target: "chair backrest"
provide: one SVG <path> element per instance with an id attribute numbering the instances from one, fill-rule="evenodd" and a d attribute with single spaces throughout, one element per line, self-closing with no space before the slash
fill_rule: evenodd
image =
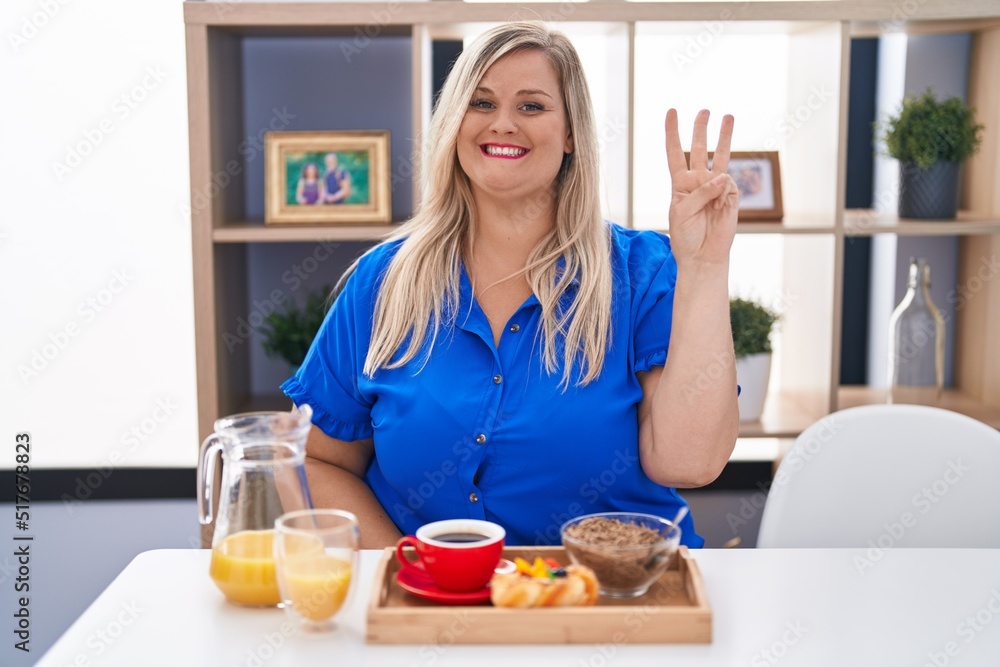
<path id="1" fill-rule="evenodd" d="M 875 405 L 848 409 L 831 414 L 808 428 L 798 437 L 777 470 L 764 506 L 757 547 L 979 547 L 1000 548 L 1000 432 L 974 419 L 942 409 L 912 405 Z"/>

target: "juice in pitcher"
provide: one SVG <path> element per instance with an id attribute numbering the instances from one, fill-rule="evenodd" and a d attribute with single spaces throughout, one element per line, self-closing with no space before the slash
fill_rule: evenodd
<path id="1" fill-rule="evenodd" d="M 276 578 L 273 550 L 274 530 L 240 531 L 228 536 L 212 549 L 210 576 L 229 601 L 239 605 L 254 606 L 276 606 L 281 600 Z"/>

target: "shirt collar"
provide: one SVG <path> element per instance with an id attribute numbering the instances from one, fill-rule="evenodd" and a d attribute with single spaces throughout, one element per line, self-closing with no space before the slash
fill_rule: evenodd
<path id="1" fill-rule="evenodd" d="M 465 330 L 487 335 L 492 339 L 492 333 L 487 319 L 484 312 L 474 298 L 472 286 L 464 261 L 460 259 L 459 276 L 459 306 L 456 318 L 456 325 Z M 578 274 L 570 280 L 569 289 L 562 297 L 562 301 L 571 300 L 580 283 Z M 536 296 L 533 292 L 526 300 L 518 310 L 540 305 Z M 560 277 L 565 269 L 565 259 L 561 256 L 557 261 L 556 274 Z M 568 302 L 563 304 L 569 306 Z"/>

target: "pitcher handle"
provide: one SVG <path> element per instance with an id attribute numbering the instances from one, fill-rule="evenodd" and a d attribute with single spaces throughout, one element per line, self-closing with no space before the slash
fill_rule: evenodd
<path id="1" fill-rule="evenodd" d="M 213 503 L 214 481 L 218 459 L 223 447 L 218 435 L 214 433 L 206 438 L 200 449 L 197 477 L 198 511 L 200 523 L 204 525 L 211 523 L 213 516 Z"/>

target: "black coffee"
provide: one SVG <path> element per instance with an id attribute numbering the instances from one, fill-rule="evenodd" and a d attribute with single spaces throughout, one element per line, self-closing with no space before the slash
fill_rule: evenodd
<path id="1" fill-rule="evenodd" d="M 489 536 L 476 533 L 466 532 L 457 532 L 453 533 L 447 533 L 440 535 L 434 536 L 433 539 L 440 542 L 455 543 L 467 543 L 488 540 Z"/>

